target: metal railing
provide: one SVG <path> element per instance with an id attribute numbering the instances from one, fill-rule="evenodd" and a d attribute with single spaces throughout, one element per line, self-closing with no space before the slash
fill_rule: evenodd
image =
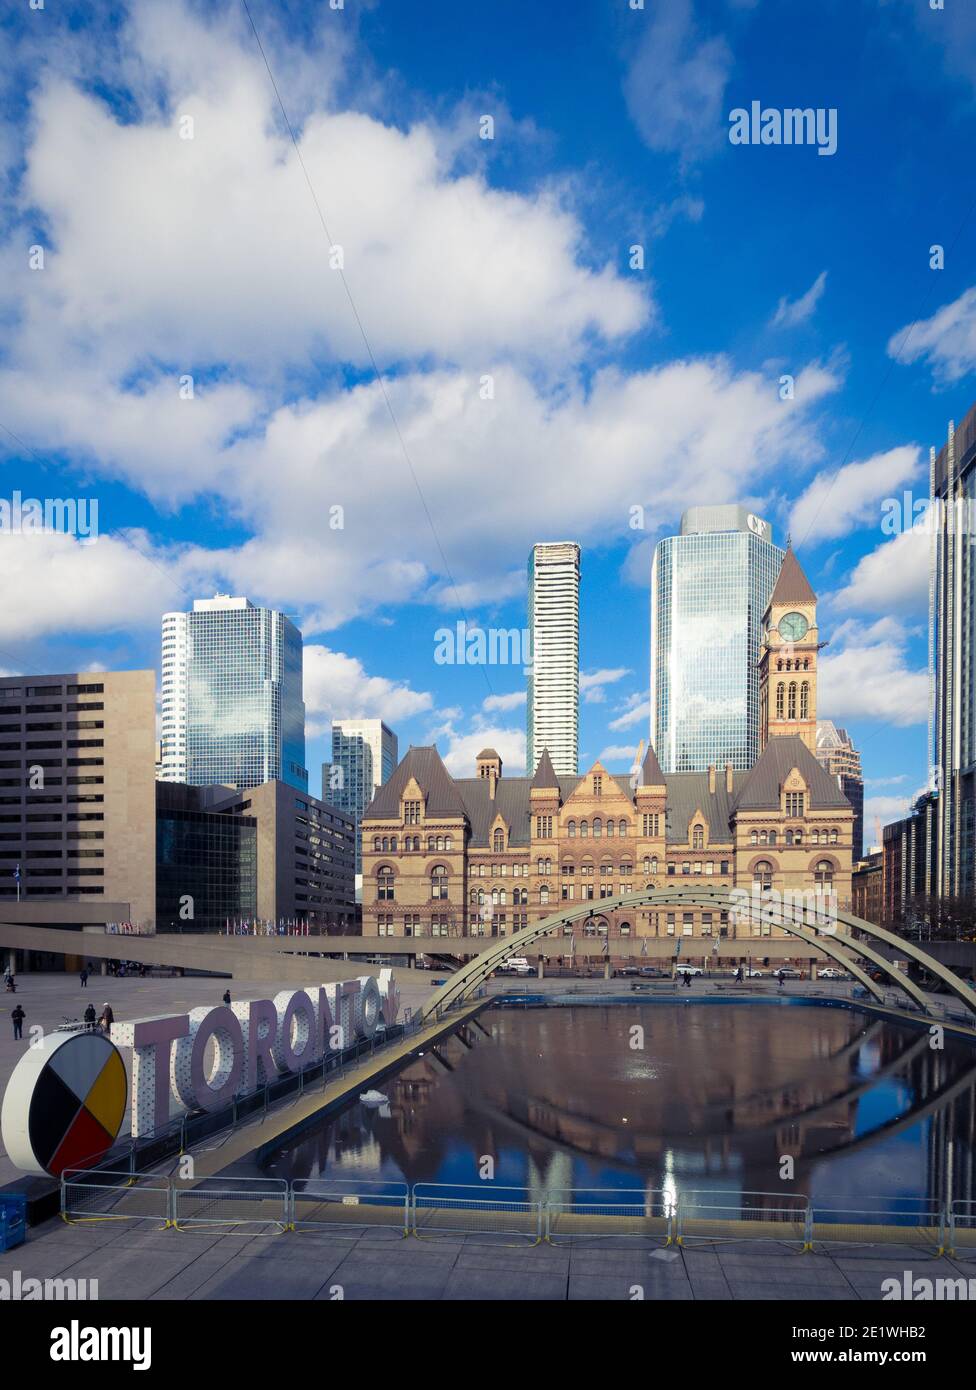
<path id="1" fill-rule="evenodd" d="M 285 1179 L 217 1176 L 197 1179 L 191 1185 L 171 1184 L 171 1222 L 176 1229 L 228 1227 L 232 1230 L 252 1235 L 256 1227 L 275 1232 L 287 1231 L 290 1223 L 290 1188 Z"/>
<path id="2" fill-rule="evenodd" d="M 542 1240 L 544 1231 L 544 1202 L 523 1188 L 493 1186 L 489 1184 L 475 1185 L 415 1184 L 412 1190 L 412 1235 L 421 1238 L 434 1238 L 448 1234 L 486 1234 L 496 1236 L 516 1236 L 537 1243 Z"/>
<path id="3" fill-rule="evenodd" d="M 397 1233 L 403 1237 L 409 1234 L 411 1206 L 410 1189 L 406 1183 L 377 1181 L 369 1182 L 322 1178 L 294 1180 L 290 1185 L 290 1223 L 293 1229 L 327 1229 L 336 1234 L 357 1240 L 364 1234 L 383 1230 Z"/>
<path id="4" fill-rule="evenodd" d="M 150 1222 L 158 1229 L 207 1229 L 230 1233 L 316 1232 L 340 1239 L 443 1238 L 466 1236 L 558 1244 L 618 1238 L 681 1246 L 696 1242 L 773 1241 L 812 1251 L 840 1245 L 905 1245 L 934 1254 L 976 1255 L 976 1202 L 957 1199 L 942 1207 L 925 1199 L 865 1197 L 853 1204 L 837 1199 L 752 1191 L 579 1188 L 553 1189 L 545 1193 L 488 1183 L 465 1185 L 322 1178 L 293 1180 L 246 1177 L 210 1177 L 194 1180 L 116 1171 L 66 1170 L 61 1179 L 61 1214 L 68 1223 L 120 1220 Z"/>
<path id="5" fill-rule="evenodd" d="M 169 1225 L 171 1217 L 171 1185 L 167 1178 L 154 1175 L 134 1175 L 129 1172 L 73 1169 L 62 1172 L 60 1211 L 63 1220 L 71 1224 L 107 1221 L 151 1222 L 161 1229 Z"/>

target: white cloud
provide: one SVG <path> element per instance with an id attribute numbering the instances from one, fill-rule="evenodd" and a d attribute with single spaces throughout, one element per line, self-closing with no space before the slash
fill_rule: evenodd
<path id="1" fill-rule="evenodd" d="M 609 745 L 602 750 L 597 759 L 606 766 L 615 763 L 625 765 L 629 771 L 633 764 L 636 750 L 634 746 L 626 745 Z"/>
<path id="2" fill-rule="evenodd" d="M 526 705 L 527 692 L 523 690 L 504 694 L 490 695 L 482 702 L 482 709 L 488 712 L 495 711 L 508 711 Z"/>
<path id="3" fill-rule="evenodd" d="M 940 308 L 931 318 L 903 328 L 892 336 L 888 344 L 888 354 L 903 363 L 926 359 L 939 383 L 953 383 L 976 370 L 976 287 L 971 287 L 951 303 Z"/>
<path id="4" fill-rule="evenodd" d="M 617 732 L 648 720 L 650 716 L 650 700 L 648 694 L 630 696 L 624 712 L 609 722 L 608 729 Z"/>
<path id="5" fill-rule="evenodd" d="M 580 672 L 579 686 L 584 702 L 589 703 L 603 703 L 606 698 L 606 686 L 617 682 L 631 673 L 629 668 L 605 668 L 590 672 Z"/>
<path id="6" fill-rule="evenodd" d="M 911 812 L 912 799 L 908 797 L 887 796 L 865 797 L 864 808 L 864 839 L 865 849 L 874 845 L 876 838 L 876 823 L 880 821 L 881 827 L 907 816 Z"/>
<path id="7" fill-rule="evenodd" d="M 880 527 L 882 516 L 880 504 L 896 488 L 911 480 L 919 469 L 920 453 L 917 446 L 900 446 L 864 460 L 847 464 L 833 473 L 819 473 L 793 505 L 790 528 L 796 544 L 846 535 L 858 525 L 875 523 Z"/>
<path id="8" fill-rule="evenodd" d="M 728 130 L 723 121 L 722 102 L 732 65 L 732 53 L 724 37 L 705 38 L 697 28 L 691 0 L 668 0 L 667 4 L 654 7 L 654 17 L 639 16 L 644 30 L 624 80 L 624 91 L 629 112 L 646 144 L 653 150 L 676 152 L 687 161 L 717 146 Z"/>
<path id="9" fill-rule="evenodd" d="M 432 708 L 433 700 L 429 693 L 415 691 L 406 683 L 368 674 L 359 659 L 317 644 L 306 644 L 304 648 L 304 696 L 306 707 L 308 737 L 313 737 L 325 732 L 334 718 L 382 717 L 391 725 Z"/>
<path id="10" fill-rule="evenodd" d="M 916 524 L 913 528 L 881 544 L 857 563 L 845 587 L 829 597 L 839 610 L 874 613 L 922 613 L 927 609 L 930 537 L 923 524 Z"/>
<path id="11" fill-rule="evenodd" d="M 786 297 L 781 297 L 772 322 L 774 326 L 792 327 L 807 321 L 813 314 L 825 288 L 827 276 L 827 270 L 820 273 L 807 291 L 795 301 L 791 301 Z"/>
<path id="12" fill-rule="evenodd" d="M 817 709 L 821 717 L 840 722 L 858 718 L 873 719 L 899 726 L 924 723 L 928 712 L 928 676 L 925 670 L 914 669 L 909 665 L 905 646 L 908 635 L 894 618 L 883 618 L 869 625 L 852 620 L 842 624 L 833 634 L 831 649 L 820 658 Z"/>
<path id="13" fill-rule="evenodd" d="M 514 728 L 497 725 L 479 716 L 474 716 L 472 732 L 462 732 L 456 728 L 454 719 L 449 719 L 433 730 L 431 736 L 437 745 L 448 771 L 459 777 L 474 777 L 476 756 L 484 747 L 493 747 L 501 756 L 504 775 L 521 775 L 525 772 L 526 737 L 524 728 Z M 446 749 L 442 746 L 446 741 Z"/>

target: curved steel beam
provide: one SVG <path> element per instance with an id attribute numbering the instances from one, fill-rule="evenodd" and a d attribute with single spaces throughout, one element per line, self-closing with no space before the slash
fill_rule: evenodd
<path id="1" fill-rule="evenodd" d="M 458 972 L 429 998 L 421 1012 L 423 1018 L 464 995 L 483 981 L 505 958 L 567 924 L 618 909 L 628 910 L 683 904 L 729 908 L 728 890 L 689 884 L 652 889 L 636 894 L 603 899 L 561 911 L 517 933 L 485 951 Z M 803 905 L 789 903 L 789 921 L 782 911 L 775 923 L 838 962 L 882 1003 L 885 994 L 846 952 L 853 949 L 871 961 L 928 1013 L 931 1005 L 924 992 L 878 952 L 847 933 L 812 931 L 793 916 L 803 917 Z M 910 942 L 847 911 L 837 911 L 837 920 L 849 928 L 896 947 L 931 971 L 976 1015 L 976 993 L 949 969 Z"/>

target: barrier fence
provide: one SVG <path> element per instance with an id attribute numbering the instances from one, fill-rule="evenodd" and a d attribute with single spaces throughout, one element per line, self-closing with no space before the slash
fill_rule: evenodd
<path id="1" fill-rule="evenodd" d="M 924 1252 L 976 1257 L 976 1201 L 957 1199 L 943 1206 L 922 1199 L 869 1197 L 857 1201 L 749 1191 L 635 1189 L 554 1189 L 544 1192 L 492 1184 L 460 1185 L 351 1180 L 212 1177 L 194 1180 L 116 1171 L 67 1169 L 61 1178 L 61 1215 L 70 1224 L 110 1221 L 145 1222 L 158 1229 L 204 1229 L 243 1234 L 318 1231 L 340 1239 L 485 1236 L 510 1242 L 568 1244 L 579 1241 L 642 1240 L 651 1245 L 771 1241 L 811 1252 L 852 1245 L 896 1245 Z"/>

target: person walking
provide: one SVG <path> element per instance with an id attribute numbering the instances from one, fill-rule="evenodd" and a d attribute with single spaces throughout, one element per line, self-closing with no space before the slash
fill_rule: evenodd
<path id="1" fill-rule="evenodd" d="M 106 1001 L 103 1006 L 102 1014 L 99 1020 L 101 1026 L 107 1037 L 111 1037 L 111 1028 L 114 1021 L 114 1015 L 110 1004 Z"/>
<path id="2" fill-rule="evenodd" d="M 22 1007 L 19 1003 L 11 1013 L 11 1017 L 13 1024 L 14 1040 L 21 1040 L 23 1023 L 26 1016 Z"/>
<path id="3" fill-rule="evenodd" d="M 222 999 L 224 1005 L 229 1006 L 231 1003 L 231 997 L 229 989 L 225 989 Z"/>
<path id="4" fill-rule="evenodd" d="M 86 1031 L 93 1032 L 97 1019 L 96 1012 L 93 1004 L 89 1002 L 84 1013 L 83 1017 L 86 1027 Z"/>
<path id="5" fill-rule="evenodd" d="M 80 983 L 82 988 L 87 988 L 88 980 L 89 977 L 87 969 L 83 967 L 80 973 Z"/>

